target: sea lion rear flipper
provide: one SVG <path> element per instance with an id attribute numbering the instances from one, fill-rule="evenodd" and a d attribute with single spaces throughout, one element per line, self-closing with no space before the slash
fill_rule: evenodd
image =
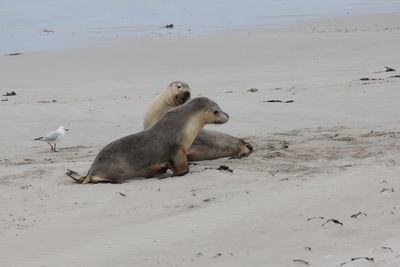
<path id="1" fill-rule="evenodd" d="M 117 180 L 113 180 L 102 178 L 98 176 L 93 176 L 91 177 L 82 177 L 84 178 L 82 182 L 82 184 L 95 183 L 121 183 Z"/>
<path id="2" fill-rule="evenodd" d="M 252 153 L 253 149 L 253 145 L 247 142 L 242 139 L 240 139 L 242 145 L 240 149 L 239 153 L 229 158 L 232 159 L 240 159 L 248 156 Z"/>
<path id="3" fill-rule="evenodd" d="M 75 180 L 76 182 L 81 183 L 85 180 L 86 177 L 79 174 L 74 171 L 67 169 L 68 170 L 64 173 L 68 176 Z"/>

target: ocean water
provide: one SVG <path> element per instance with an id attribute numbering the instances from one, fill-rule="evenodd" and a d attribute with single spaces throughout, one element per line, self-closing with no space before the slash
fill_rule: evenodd
<path id="1" fill-rule="evenodd" d="M 264 26 L 271 27 L 312 19 L 337 16 L 360 15 L 400 11 L 400 0 L 249 0 L 245 1 L 231 0 L 63 0 L 0 0 L 0 54 L 9 53 L 60 49 L 72 47 L 86 46 L 104 39 L 138 35 L 162 35 L 166 34 L 187 35 L 194 35 L 205 34 L 228 29 L 247 28 Z M 170 30 L 162 27 L 168 24 L 174 24 L 174 28 Z"/>

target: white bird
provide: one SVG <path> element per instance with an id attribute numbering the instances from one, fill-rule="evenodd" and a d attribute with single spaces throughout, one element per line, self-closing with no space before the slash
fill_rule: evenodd
<path id="1" fill-rule="evenodd" d="M 34 140 L 39 140 L 45 142 L 46 142 L 50 145 L 52 153 L 53 152 L 57 152 L 56 149 L 56 143 L 60 141 L 65 135 L 65 131 L 69 131 L 70 130 L 62 126 L 60 126 L 57 130 L 49 133 L 46 136 L 42 137 L 35 138 Z"/>

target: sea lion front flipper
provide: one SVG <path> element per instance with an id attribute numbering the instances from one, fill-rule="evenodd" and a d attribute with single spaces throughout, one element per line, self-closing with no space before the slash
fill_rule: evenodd
<path id="1" fill-rule="evenodd" d="M 172 157 L 168 163 L 168 166 L 173 172 L 172 176 L 182 176 L 189 172 L 188 162 L 186 152 L 181 149 L 178 149 L 178 150 L 174 156 Z"/>

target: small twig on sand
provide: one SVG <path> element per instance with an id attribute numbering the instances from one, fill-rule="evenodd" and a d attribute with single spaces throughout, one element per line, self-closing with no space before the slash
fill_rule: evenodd
<path id="1" fill-rule="evenodd" d="M 336 224 L 338 224 L 342 226 L 343 226 L 343 223 L 337 220 L 332 218 L 333 219 L 329 219 L 320 227 L 324 227 L 327 223 L 332 222 Z"/>
<path id="2" fill-rule="evenodd" d="M 325 217 L 319 216 L 320 217 L 315 217 L 309 218 L 305 221 L 315 220 L 313 219 L 321 219 L 321 220 L 325 219 Z"/>
<path id="3" fill-rule="evenodd" d="M 365 81 L 376 80 L 382 80 L 384 79 L 376 78 L 370 78 L 366 77 L 364 78 L 360 78 L 361 81 Z"/>
<path id="4" fill-rule="evenodd" d="M 271 103 L 278 102 L 282 102 L 282 100 L 268 100 L 264 101 L 261 102 L 267 102 Z"/>
<path id="5" fill-rule="evenodd" d="M 357 217 L 361 215 L 367 216 L 367 214 L 362 212 L 358 212 L 358 213 L 351 215 L 350 217 L 355 219 L 359 218 Z"/>
<path id="6" fill-rule="evenodd" d="M 307 261 L 299 258 L 295 258 L 294 257 L 293 262 L 300 262 L 306 264 L 304 265 L 308 265 L 311 264 Z"/>
<path id="7" fill-rule="evenodd" d="M 339 266 L 340 267 L 348 263 L 358 260 L 368 260 L 366 261 L 374 262 L 374 258 L 370 257 L 358 257 L 354 258 L 351 258 L 351 260 L 346 262 L 341 263 Z"/>
<path id="8" fill-rule="evenodd" d="M 271 99 L 273 100 L 264 100 L 259 102 L 266 103 L 292 103 L 295 101 L 293 100 L 282 101 L 284 100 Z"/>
<path id="9" fill-rule="evenodd" d="M 380 193 L 382 193 L 386 191 L 393 192 L 395 192 L 394 188 L 385 188 L 381 189 Z"/>
<path id="10" fill-rule="evenodd" d="M 391 251 L 389 252 L 394 252 L 392 248 L 391 247 L 384 246 L 377 248 L 372 252 L 375 253 L 380 250 Z"/>

